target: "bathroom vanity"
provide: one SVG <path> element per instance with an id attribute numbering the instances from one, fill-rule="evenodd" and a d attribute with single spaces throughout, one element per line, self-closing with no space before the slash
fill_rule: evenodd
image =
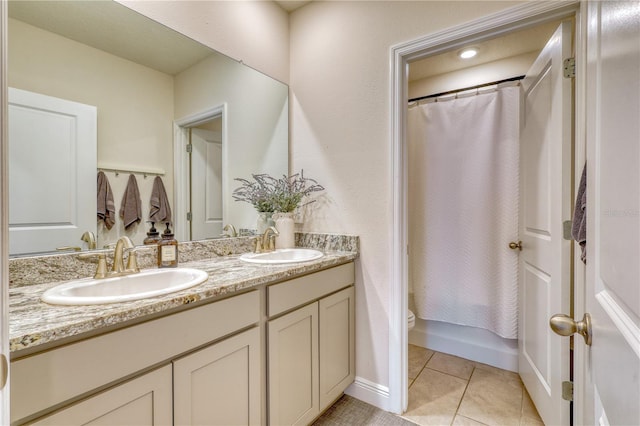
<path id="1" fill-rule="evenodd" d="M 354 260 L 358 255 L 353 252 L 328 252 L 320 260 L 280 266 L 251 265 L 241 261 L 236 255 L 189 262 L 185 266 L 206 270 L 210 276 L 206 282 L 193 288 L 155 298 L 109 305 L 83 306 L 54 306 L 39 302 L 38 295 L 53 284 L 22 287 L 13 291 L 14 321 L 22 322 L 12 334 L 11 387 L 11 424 L 147 424 L 151 425 L 240 424 L 307 424 L 336 400 L 354 379 Z"/>

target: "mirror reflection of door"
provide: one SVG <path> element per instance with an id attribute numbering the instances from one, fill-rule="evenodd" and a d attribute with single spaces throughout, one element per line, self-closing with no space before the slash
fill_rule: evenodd
<path id="1" fill-rule="evenodd" d="M 9 93 L 9 230 L 10 255 L 20 255 L 61 250 L 80 250 L 83 246 L 81 235 L 87 231 L 96 232 L 96 185 L 97 107 L 28 91 L 10 88 Z"/>
<path id="2" fill-rule="evenodd" d="M 222 202 L 223 198 L 222 171 L 223 144 L 222 137 L 222 117 L 219 116 L 190 129 L 190 142 L 191 146 L 189 179 L 190 193 L 190 240 L 197 240 L 216 237 L 222 235 L 223 217 Z"/>

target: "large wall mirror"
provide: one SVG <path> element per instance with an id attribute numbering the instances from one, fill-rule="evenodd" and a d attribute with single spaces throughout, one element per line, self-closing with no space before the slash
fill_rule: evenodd
<path id="1" fill-rule="evenodd" d="M 248 178 L 253 173 L 267 173 L 278 176 L 288 173 L 288 86 L 198 43 L 114 1 L 49 1 L 13 0 L 9 2 L 9 140 L 10 254 L 19 255 L 52 252 L 64 247 L 88 249 L 90 243 L 81 239 L 87 230 L 97 236 L 96 248 L 102 248 L 126 234 L 137 244 L 141 244 L 149 228 L 149 202 L 155 176 L 161 176 L 171 205 L 175 232 L 179 240 L 217 238 L 227 222 L 239 228 L 255 229 L 256 213 L 250 204 L 234 202 L 231 196 L 238 177 Z M 110 230 L 96 219 L 96 173 L 101 169 L 107 177 L 114 196 L 117 221 Z M 118 214 L 130 174 L 135 175 L 142 203 L 142 222 L 126 229 Z M 195 216 L 197 224 L 188 221 Z"/>

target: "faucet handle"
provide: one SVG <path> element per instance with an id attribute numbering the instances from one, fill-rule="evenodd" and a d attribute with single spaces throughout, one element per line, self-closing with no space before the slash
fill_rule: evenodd
<path id="1" fill-rule="evenodd" d="M 148 247 L 133 247 L 125 249 L 128 254 L 127 264 L 126 271 L 136 273 L 140 271 L 137 262 L 137 257 L 136 253 L 139 251 L 148 251 L 152 249 Z"/>
<path id="2" fill-rule="evenodd" d="M 108 271 L 107 273 L 107 269 L 106 255 L 103 251 L 99 253 L 89 253 L 77 255 L 79 259 L 87 259 L 97 257 L 98 259 L 98 263 L 96 271 L 94 275 L 94 279 L 99 279 L 107 277 Z"/>
<path id="3" fill-rule="evenodd" d="M 263 238 L 259 237 L 257 238 L 256 239 L 256 244 L 255 253 L 261 253 L 263 252 L 263 248 L 262 239 Z"/>
<path id="4" fill-rule="evenodd" d="M 275 249 L 275 244 L 277 235 L 273 234 L 269 236 L 268 247 L 268 251 L 274 251 Z"/>

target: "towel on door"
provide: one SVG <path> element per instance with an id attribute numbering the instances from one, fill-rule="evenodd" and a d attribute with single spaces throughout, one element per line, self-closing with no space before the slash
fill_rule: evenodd
<path id="1" fill-rule="evenodd" d="M 150 201 L 151 206 L 149 219 L 154 222 L 159 223 L 171 223 L 171 209 L 164 185 L 162 180 L 158 175 L 154 180 Z"/>
<path id="2" fill-rule="evenodd" d="M 107 177 L 101 170 L 97 176 L 97 216 L 99 221 L 103 221 L 106 228 L 110 230 L 113 226 L 115 222 L 115 207 L 113 193 Z"/>
<path id="3" fill-rule="evenodd" d="M 133 174 L 130 174 L 127 185 L 124 192 L 119 213 L 121 218 L 123 219 L 124 228 L 127 229 L 133 225 L 140 222 L 142 218 L 141 200 L 136 178 Z"/>
<path id="4" fill-rule="evenodd" d="M 581 247 L 582 252 L 581 255 L 581 259 L 586 265 L 586 251 L 587 237 L 586 233 L 587 221 L 586 206 L 587 202 L 586 189 L 587 169 L 585 163 L 579 185 L 574 209 L 574 213 L 571 233 L 573 238 Z"/>

